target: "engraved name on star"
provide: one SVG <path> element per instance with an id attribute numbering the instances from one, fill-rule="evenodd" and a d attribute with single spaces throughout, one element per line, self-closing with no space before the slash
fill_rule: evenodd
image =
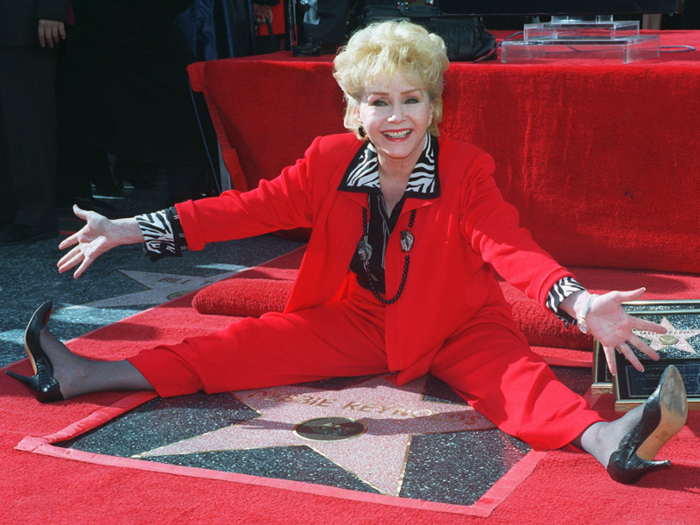
<path id="1" fill-rule="evenodd" d="M 257 418 L 176 443 L 138 454 L 135 458 L 234 450 L 248 450 L 272 447 L 307 446 L 384 494 L 399 496 L 411 442 L 413 435 L 492 429 L 494 425 L 470 407 L 465 405 L 425 401 L 422 396 L 426 381 L 425 377 L 398 388 L 383 377 L 371 379 L 342 391 L 317 389 L 307 386 L 289 386 L 237 392 L 231 394 L 261 415 Z"/>

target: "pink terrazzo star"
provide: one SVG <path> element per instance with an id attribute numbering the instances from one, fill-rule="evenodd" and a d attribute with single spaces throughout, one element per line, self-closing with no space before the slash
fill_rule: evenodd
<path id="1" fill-rule="evenodd" d="M 147 457 L 231 450 L 246 450 L 271 447 L 307 446 L 356 476 L 382 493 L 397 496 L 400 491 L 411 441 L 413 435 L 442 433 L 496 428 L 470 406 L 424 401 L 422 395 L 427 378 L 422 378 L 398 389 L 384 378 L 372 378 L 353 387 L 338 391 L 317 389 L 306 386 L 289 386 L 232 393 L 235 397 L 259 413 L 260 417 L 184 441 L 145 452 L 134 457 Z"/>
<path id="2" fill-rule="evenodd" d="M 634 330 L 637 335 L 648 342 L 649 346 L 657 351 L 672 347 L 694 354 L 698 353 L 690 344 L 687 340 L 700 334 L 700 330 L 683 329 L 679 329 L 672 325 L 665 316 L 663 319 L 659 324 L 667 329 L 667 334 L 658 334 L 653 332 Z M 668 337 L 672 337 L 677 340 L 670 344 L 666 341 L 673 341 Z"/>

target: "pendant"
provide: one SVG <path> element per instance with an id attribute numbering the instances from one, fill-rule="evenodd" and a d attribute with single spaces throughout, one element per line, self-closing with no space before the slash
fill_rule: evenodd
<path id="1" fill-rule="evenodd" d="M 357 244 L 357 251 L 361 261 L 366 264 L 368 263 L 371 258 L 372 254 L 372 246 L 368 243 L 366 238 L 364 238 L 359 242 Z"/>
<path id="2" fill-rule="evenodd" d="M 414 242 L 414 238 L 412 234 L 411 234 L 409 230 L 405 230 L 401 232 L 401 248 L 404 253 L 410 251 L 412 247 Z"/>

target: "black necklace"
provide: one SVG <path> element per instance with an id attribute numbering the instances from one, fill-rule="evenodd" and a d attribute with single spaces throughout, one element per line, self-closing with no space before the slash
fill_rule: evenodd
<path id="1" fill-rule="evenodd" d="M 361 241 L 357 243 L 357 250 L 368 278 L 369 285 L 376 298 L 383 304 L 388 305 L 395 303 L 400 297 L 404 288 L 408 274 L 410 258 L 408 254 L 412 247 L 414 242 L 414 238 L 410 231 L 414 223 L 416 213 L 415 209 L 411 211 L 408 227 L 409 229 L 401 232 L 401 246 L 402 250 L 405 254 L 404 267 L 402 279 L 397 292 L 393 299 L 388 300 L 382 297 L 379 292 L 375 289 L 370 269 L 370 261 L 372 254 L 372 248 L 368 241 L 369 235 L 369 226 L 367 218 L 367 209 L 363 207 L 363 237 Z"/>

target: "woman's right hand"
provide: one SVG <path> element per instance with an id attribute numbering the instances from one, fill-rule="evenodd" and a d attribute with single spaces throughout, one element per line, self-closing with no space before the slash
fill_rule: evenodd
<path id="1" fill-rule="evenodd" d="M 63 273 L 78 265 L 73 277 L 77 279 L 90 266 L 95 259 L 116 246 L 146 242 L 135 218 L 111 220 L 93 211 L 85 211 L 74 204 L 73 211 L 77 217 L 87 222 L 83 228 L 60 243 L 59 249 L 75 246 L 60 259 L 57 266 L 60 273 Z"/>

